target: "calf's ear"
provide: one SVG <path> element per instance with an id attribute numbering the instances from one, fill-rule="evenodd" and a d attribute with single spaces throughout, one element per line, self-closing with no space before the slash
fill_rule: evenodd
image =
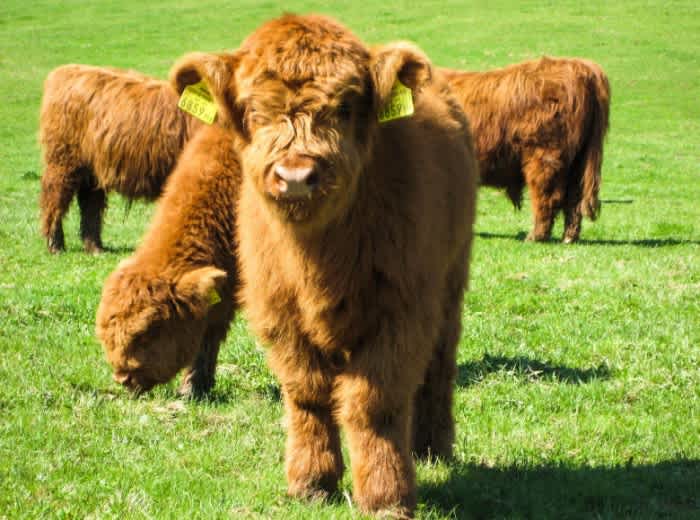
<path id="1" fill-rule="evenodd" d="M 176 285 L 176 291 L 179 299 L 186 301 L 189 308 L 196 318 L 203 318 L 213 306 L 220 302 L 222 298 L 221 292 L 223 288 L 228 275 L 225 271 L 212 266 L 205 266 L 207 267 L 198 268 L 188 272 L 179 279 Z"/>
<path id="2" fill-rule="evenodd" d="M 176 62 L 171 69 L 169 75 L 171 84 L 179 94 L 188 86 L 203 81 L 217 103 L 219 114 L 223 114 L 226 118 L 230 118 L 236 95 L 235 90 L 234 73 L 240 58 L 237 53 L 212 53 L 194 52 L 185 55 Z"/>
<path id="3" fill-rule="evenodd" d="M 378 107 L 384 106 L 391 96 L 392 87 L 398 79 L 415 93 L 421 90 L 423 86 L 431 80 L 433 74 L 431 62 L 426 55 L 416 46 L 408 42 L 396 42 L 371 49 L 371 57 L 370 68 L 375 94 L 375 101 Z"/>

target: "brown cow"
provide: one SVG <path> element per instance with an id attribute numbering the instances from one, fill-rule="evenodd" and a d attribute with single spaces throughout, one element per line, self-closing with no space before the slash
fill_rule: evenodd
<path id="1" fill-rule="evenodd" d="M 480 166 L 482 184 L 503 188 L 515 206 L 520 209 L 523 187 L 528 186 L 533 210 L 534 227 L 528 236 L 529 240 L 543 241 L 549 239 L 555 217 L 561 209 L 565 215 L 564 243 L 572 243 L 579 238 L 582 214 L 595 221 L 600 209 L 598 194 L 600 185 L 604 138 L 608 127 L 610 89 L 607 77 L 597 64 L 586 60 L 543 57 L 539 59 L 488 72 L 461 72 L 444 70 L 471 123 Z"/>
<path id="2" fill-rule="evenodd" d="M 251 327 L 269 345 L 268 362 L 281 381 L 288 426 L 286 465 L 289 495 L 314 498 L 334 492 L 343 471 L 339 427 L 344 427 L 349 445 L 355 498 L 361 510 L 378 514 L 411 515 L 416 501 L 412 448 L 420 455 L 450 456 L 455 432 L 451 408 L 461 313 L 471 243 L 477 173 L 467 119 L 446 83 L 419 49 L 405 42 L 369 49 L 346 29 L 326 17 L 286 15 L 263 25 L 229 58 L 199 54 L 185 56 L 171 73 L 179 88 L 204 80 L 235 128 L 243 173 L 237 229 L 242 286 L 241 295 Z M 392 88 L 398 80 L 411 89 L 415 114 L 379 125 L 378 114 L 393 99 Z"/>
<path id="3" fill-rule="evenodd" d="M 200 395 L 208 391 L 214 383 L 214 370 L 219 346 L 225 337 L 236 306 L 235 297 L 238 286 L 238 274 L 235 256 L 235 220 L 240 180 L 240 166 L 232 145 L 231 131 L 213 127 L 196 135 L 191 146 L 186 148 L 167 184 L 150 229 L 135 254 L 119 266 L 106 281 L 97 315 L 97 334 L 114 369 L 114 379 L 134 390 L 146 391 L 156 384 L 168 381 L 181 369 L 189 366 L 180 390 L 182 394 Z"/>
<path id="4" fill-rule="evenodd" d="M 101 229 L 103 213 L 107 204 L 106 194 L 114 190 L 129 199 L 153 200 L 160 195 L 164 183 L 185 143 L 200 126 L 199 122 L 177 108 L 178 96 L 169 83 L 147 77 L 135 72 L 79 65 L 65 65 L 53 70 L 45 80 L 40 122 L 40 133 L 45 169 L 42 177 L 40 202 L 42 229 L 49 251 L 56 253 L 65 249 L 62 221 L 76 192 L 81 215 L 80 232 L 85 250 L 94 253 L 102 251 Z"/>

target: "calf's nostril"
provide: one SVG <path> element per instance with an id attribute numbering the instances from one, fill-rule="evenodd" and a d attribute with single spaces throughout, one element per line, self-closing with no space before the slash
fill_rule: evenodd
<path id="1" fill-rule="evenodd" d="M 320 180 L 319 177 L 318 173 L 314 172 L 311 172 L 306 179 L 306 184 L 309 188 L 314 189 L 318 186 Z"/>
<path id="2" fill-rule="evenodd" d="M 288 188 L 288 185 L 284 178 L 278 174 L 276 170 L 275 175 L 275 183 L 280 193 L 286 193 Z"/>

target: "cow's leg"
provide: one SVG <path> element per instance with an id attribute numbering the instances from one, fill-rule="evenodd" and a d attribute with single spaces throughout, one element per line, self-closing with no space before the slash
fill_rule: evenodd
<path id="1" fill-rule="evenodd" d="M 78 200 L 80 211 L 80 233 L 84 249 L 87 253 L 97 254 L 103 251 L 101 236 L 102 222 L 104 212 L 107 202 L 106 194 L 104 190 L 98 186 L 96 181 L 91 171 L 86 173 L 78 191 Z"/>
<path id="2" fill-rule="evenodd" d="M 551 236 L 551 232 L 556 215 L 563 205 L 566 189 L 565 174 L 558 153 L 538 149 L 527 158 L 523 165 L 523 171 L 530 194 L 534 225 L 532 231 L 527 235 L 527 240 L 534 241 L 547 241 Z"/>
<path id="3" fill-rule="evenodd" d="M 344 470 L 342 458 L 339 429 L 333 418 L 331 407 L 324 403 L 303 402 L 296 399 L 286 388 L 284 394 L 285 411 L 288 431 L 286 446 L 286 474 L 288 485 L 288 494 L 294 497 L 308 499 L 323 499 L 337 491 L 337 484 Z"/>
<path id="4" fill-rule="evenodd" d="M 267 353 L 270 366 L 280 379 L 281 383 L 285 410 L 287 433 L 285 460 L 288 494 L 293 497 L 309 499 L 323 498 L 337 491 L 337 484 L 344 471 L 341 448 L 339 428 L 334 418 L 331 403 L 332 379 L 329 368 L 316 349 L 302 342 L 295 342 L 292 348 L 284 344 L 273 348 Z"/>
<path id="5" fill-rule="evenodd" d="M 394 381 L 382 382 L 371 376 L 343 376 L 340 407 L 342 424 L 346 432 L 350 455 L 353 480 L 353 496 L 361 511 L 392 517 L 404 517 L 412 515 L 416 502 L 415 473 L 411 452 L 411 418 L 415 388 L 406 387 L 400 388 L 407 381 Z"/>
<path id="6" fill-rule="evenodd" d="M 444 323 L 434 352 L 422 385 L 416 392 L 413 419 L 413 450 L 415 455 L 422 458 L 436 457 L 447 458 L 452 456 L 455 431 L 452 409 L 454 386 L 457 368 L 456 363 L 456 352 L 461 330 L 461 312 L 464 291 L 468 274 L 468 247 L 463 253 L 448 277 L 443 309 Z"/>
<path id="7" fill-rule="evenodd" d="M 204 397 L 213 387 L 215 383 L 215 373 L 220 345 L 225 336 L 225 328 L 220 329 L 216 328 L 207 331 L 203 338 L 201 348 L 195 358 L 194 362 L 184 373 L 181 384 L 178 390 L 178 394 L 186 398 L 192 398 L 196 399 Z"/>
<path id="8" fill-rule="evenodd" d="M 581 197 L 582 196 L 580 182 L 574 174 L 575 170 L 573 165 L 569 172 L 569 184 L 567 188 L 565 208 L 564 207 L 565 221 L 563 239 L 563 243 L 572 243 L 577 241 L 579 237 L 581 229 L 582 214 L 580 209 Z"/>
<path id="9" fill-rule="evenodd" d="M 52 163 L 48 163 L 41 178 L 41 189 L 40 200 L 42 233 L 46 240 L 48 250 L 52 253 L 57 253 L 65 250 L 65 242 L 62 221 L 81 182 L 81 170 L 75 166 L 62 166 Z"/>
<path id="10" fill-rule="evenodd" d="M 437 345 L 436 351 L 427 371 L 424 383 L 417 391 L 415 399 L 415 408 L 413 420 L 413 450 L 415 455 L 420 458 L 428 458 L 432 457 L 445 458 L 451 457 L 455 429 L 452 414 L 452 402 L 453 386 L 456 373 L 455 366 L 455 344 L 452 339 L 459 330 L 447 330 L 453 327 L 446 327 Z"/>
<path id="11" fill-rule="evenodd" d="M 360 509 L 365 512 L 396 517 L 411 516 L 416 502 L 415 470 L 411 453 L 412 429 L 412 417 L 416 392 L 423 380 L 432 355 L 431 350 L 436 339 L 433 332 L 435 323 L 442 320 L 442 301 L 431 301 L 417 294 L 416 299 L 422 304 L 409 315 L 385 316 L 377 337 L 365 339 L 367 345 L 354 355 L 347 367 L 337 376 L 334 392 L 334 401 L 338 406 L 339 418 L 347 436 L 353 479 L 353 495 Z"/>
<path id="12" fill-rule="evenodd" d="M 563 243 L 573 243 L 577 241 L 580 236 L 582 216 L 578 203 L 572 205 L 568 205 L 565 209 L 565 226 L 563 238 Z"/>

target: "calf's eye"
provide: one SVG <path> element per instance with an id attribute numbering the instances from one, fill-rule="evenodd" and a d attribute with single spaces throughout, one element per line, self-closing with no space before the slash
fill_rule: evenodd
<path id="1" fill-rule="evenodd" d="M 269 123 L 269 118 L 262 113 L 258 111 L 251 107 L 247 107 L 245 111 L 245 116 L 244 118 L 246 129 L 250 132 L 254 131 L 257 128 L 264 126 Z"/>
<path id="2" fill-rule="evenodd" d="M 352 108 L 350 103 L 346 101 L 339 103 L 337 110 L 337 113 L 339 118 L 346 121 L 350 120 L 352 113 Z"/>

